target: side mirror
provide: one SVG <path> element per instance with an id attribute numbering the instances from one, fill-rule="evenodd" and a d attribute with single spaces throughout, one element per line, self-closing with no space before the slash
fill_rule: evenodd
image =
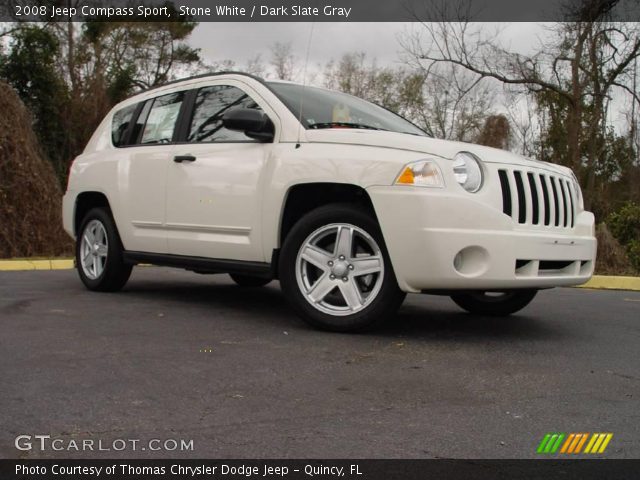
<path id="1" fill-rule="evenodd" d="M 269 142 L 273 140 L 274 134 L 274 129 L 273 124 L 265 113 L 259 110 L 248 108 L 237 108 L 227 111 L 222 118 L 223 126 L 229 130 L 240 131 L 251 138 L 264 142 Z"/>

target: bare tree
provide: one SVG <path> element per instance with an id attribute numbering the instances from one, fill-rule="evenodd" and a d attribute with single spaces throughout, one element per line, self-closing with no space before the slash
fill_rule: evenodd
<path id="1" fill-rule="evenodd" d="M 2 39 L 9 37 L 20 29 L 22 25 L 16 22 L 0 22 L 0 48 L 2 45 Z"/>
<path id="2" fill-rule="evenodd" d="M 291 43 L 285 43 L 277 42 L 271 46 L 271 56 L 270 63 L 274 70 L 276 78 L 283 80 L 295 80 L 294 68 L 296 60 L 292 52 L 292 47 Z"/>
<path id="3" fill-rule="evenodd" d="M 640 96 L 629 84 L 628 78 L 632 63 L 640 54 L 640 28 L 638 24 L 607 21 L 618 1 L 580 0 L 574 2 L 567 11 L 573 21 L 558 24 L 550 33 L 548 42 L 541 45 L 537 52 L 529 56 L 508 50 L 501 45 L 495 32 L 489 34 L 466 19 L 453 23 L 423 23 L 422 34 L 405 39 L 405 46 L 415 61 L 428 70 L 443 64 L 459 66 L 479 78 L 492 78 L 507 85 L 524 87 L 528 92 L 552 95 L 567 106 L 565 116 L 567 155 L 564 161 L 582 175 L 582 182 L 586 189 L 587 204 L 594 193 L 600 140 L 606 129 L 608 103 L 614 89 L 618 89 L 636 102 L 640 102 Z"/>
<path id="4" fill-rule="evenodd" d="M 425 106 L 422 112 L 422 119 L 421 123 L 429 134 L 437 137 L 462 141 L 471 141 L 478 136 L 486 118 L 491 115 L 494 109 L 496 91 L 490 83 L 475 77 L 460 67 L 453 65 L 438 65 L 428 69 L 422 69 L 425 80 L 424 90 Z"/>
<path id="5" fill-rule="evenodd" d="M 363 51 L 344 54 L 338 61 L 330 61 L 325 68 L 325 86 L 361 97 L 390 109 L 408 118 L 434 137 L 470 141 L 478 135 L 486 117 L 492 111 L 494 92 L 490 85 L 485 82 L 481 84 L 462 68 L 451 66 L 434 68 L 428 71 L 418 67 L 405 66 L 396 68 L 379 67 L 374 59 L 369 61 Z"/>
<path id="6" fill-rule="evenodd" d="M 513 147 L 519 151 L 522 155 L 530 157 L 540 157 L 539 140 L 540 142 L 540 121 L 535 100 L 529 95 L 522 95 L 509 89 L 505 89 L 506 107 L 506 114 L 509 120 L 513 142 Z"/>
<path id="7" fill-rule="evenodd" d="M 424 109 L 424 101 L 423 94 L 424 78 L 420 75 L 406 69 L 401 68 L 379 67 L 375 59 L 369 61 L 364 52 L 353 52 L 344 54 L 338 61 L 332 60 L 324 66 L 324 85 L 329 88 L 337 90 L 360 97 L 387 108 L 415 121 L 419 120 Z"/>
<path id="8" fill-rule="evenodd" d="M 264 76 L 265 72 L 265 66 L 262 60 L 262 56 L 260 54 L 256 54 L 256 55 L 248 60 L 245 67 L 244 71 L 253 75 L 260 76 Z"/>

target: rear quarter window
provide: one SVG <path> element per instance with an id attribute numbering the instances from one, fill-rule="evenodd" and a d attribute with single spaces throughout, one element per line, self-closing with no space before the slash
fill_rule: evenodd
<path id="1" fill-rule="evenodd" d="M 137 103 L 119 110 L 113 114 L 111 132 L 113 145 L 117 147 L 125 146 L 127 144 L 129 129 L 132 119 L 137 107 Z"/>

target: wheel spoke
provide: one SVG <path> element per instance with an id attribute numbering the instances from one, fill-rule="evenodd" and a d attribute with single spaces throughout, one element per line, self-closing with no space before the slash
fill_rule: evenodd
<path id="1" fill-rule="evenodd" d="M 93 257 L 90 251 L 88 251 L 85 255 L 82 260 L 83 265 L 88 269 L 90 269 L 93 263 Z"/>
<path id="2" fill-rule="evenodd" d="M 97 257 L 93 257 L 93 263 L 92 267 L 93 269 L 93 273 L 96 277 L 99 276 L 99 258 Z"/>
<path id="3" fill-rule="evenodd" d="M 95 242 L 95 238 L 93 234 L 87 229 L 84 234 L 83 237 L 85 244 L 89 249 Z"/>
<path id="4" fill-rule="evenodd" d="M 96 226 L 95 233 L 95 237 L 96 243 L 100 244 L 104 244 L 105 242 L 105 233 L 103 229 L 99 226 Z"/>
<path id="5" fill-rule="evenodd" d="M 331 291 L 335 286 L 334 282 L 332 282 L 327 274 L 325 274 L 313 285 L 307 294 L 308 297 L 315 303 L 321 302 Z"/>
<path id="6" fill-rule="evenodd" d="M 353 275 L 358 276 L 366 275 L 380 272 L 382 269 L 382 258 L 379 256 L 368 256 L 364 257 L 352 259 L 350 263 L 354 266 Z"/>
<path id="7" fill-rule="evenodd" d="M 301 255 L 302 259 L 314 265 L 324 271 L 328 269 L 328 262 L 332 260 L 332 256 L 327 252 L 315 246 L 307 245 L 304 249 Z"/>
<path id="8" fill-rule="evenodd" d="M 347 258 L 351 258 L 352 252 L 353 233 L 353 229 L 349 227 L 345 226 L 339 226 L 336 238 L 335 255 L 343 255 Z"/>
<path id="9" fill-rule="evenodd" d="M 362 298 L 358 287 L 355 282 L 353 278 L 345 282 L 340 283 L 339 286 L 340 291 L 346 303 L 351 310 L 355 310 L 359 308 L 362 304 Z"/>

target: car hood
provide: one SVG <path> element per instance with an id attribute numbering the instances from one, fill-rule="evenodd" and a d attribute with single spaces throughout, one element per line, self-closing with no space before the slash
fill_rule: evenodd
<path id="1" fill-rule="evenodd" d="M 466 151 L 471 152 L 484 162 L 490 163 L 514 165 L 532 168 L 541 168 L 565 175 L 571 175 L 571 170 L 563 166 L 524 157 L 504 150 L 463 142 L 438 139 L 424 136 L 382 131 L 359 129 L 335 128 L 337 129 L 310 130 L 306 132 L 308 141 L 314 143 L 333 143 L 397 149 L 422 153 L 451 160 L 457 152 Z"/>

